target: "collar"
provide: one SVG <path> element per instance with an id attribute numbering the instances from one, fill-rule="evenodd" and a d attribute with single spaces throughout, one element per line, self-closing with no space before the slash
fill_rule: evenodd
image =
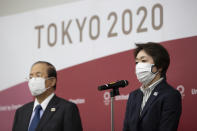
<path id="1" fill-rule="evenodd" d="M 141 86 L 140 89 L 143 93 L 149 91 L 153 91 L 156 86 L 165 78 L 161 77 L 160 79 L 150 85 L 149 87 L 145 88 L 143 87 L 145 86 Z"/>
<path id="2" fill-rule="evenodd" d="M 49 102 L 53 97 L 55 94 L 53 93 L 49 95 L 41 104 L 38 102 L 37 97 L 35 100 L 33 110 L 34 112 L 35 107 L 40 104 L 41 106 L 43 111 L 45 111 L 46 108 Z"/>

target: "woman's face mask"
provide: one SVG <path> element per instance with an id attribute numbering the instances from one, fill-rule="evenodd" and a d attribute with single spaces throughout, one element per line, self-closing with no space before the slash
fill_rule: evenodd
<path id="1" fill-rule="evenodd" d="M 141 63 L 136 64 L 136 71 L 135 69 L 137 78 L 139 81 L 139 82 L 146 86 L 147 85 L 154 79 L 157 73 L 158 72 L 154 73 L 152 71 L 153 66 L 154 68 L 154 64 L 147 63 L 143 63 L 139 62 Z"/>

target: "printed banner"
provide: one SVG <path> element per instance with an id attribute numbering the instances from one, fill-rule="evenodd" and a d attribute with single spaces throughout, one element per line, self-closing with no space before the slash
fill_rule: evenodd
<path id="1" fill-rule="evenodd" d="M 120 131 L 122 130 L 126 104 L 129 93 L 140 86 L 137 80 L 134 72 L 135 62 L 133 55 L 133 50 L 135 47 L 135 43 L 147 42 L 151 41 L 155 42 L 159 42 L 167 48 L 170 54 L 171 62 L 167 75 L 167 81 L 182 94 L 183 109 L 179 127 L 179 131 L 192 130 L 197 130 L 196 124 L 197 118 L 196 112 L 197 108 L 194 103 L 197 96 L 197 89 L 194 84 L 195 80 L 194 74 L 197 74 L 195 58 L 195 52 L 197 48 L 197 32 L 196 25 L 197 21 L 196 12 L 197 1 L 193 0 L 186 1 L 180 0 L 176 0 L 172 1 L 168 0 L 151 0 L 147 1 L 143 0 L 138 1 L 130 0 L 109 0 L 93 1 L 86 0 L 68 4 L 42 9 L 27 12 L 9 16 L 0 17 L 0 26 L 1 46 L 0 50 L 1 66 L 1 72 L 0 79 L 1 83 L 0 90 L 0 121 L 1 125 L 0 130 L 7 131 L 11 130 L 14 116 L 15 110 L 24 104 L 33 100 L 28 88 L 25 78 L 28 77 L 31 65 L 35 62 L 39 60 L 49 61 L 50 63 L 54 64 L 58 71 L 58 80 L 56 94 L 78 105 L 82 121 L 83 127 L 85 131 L 110 131 L 110 96 L 109 91 L 98 91 L 97 86 L 119 80 L 129 80 L 129 86 L 120 90 L 120 95 L 115 98 L 114 107 L 115 105 L 115 130 Z"/>

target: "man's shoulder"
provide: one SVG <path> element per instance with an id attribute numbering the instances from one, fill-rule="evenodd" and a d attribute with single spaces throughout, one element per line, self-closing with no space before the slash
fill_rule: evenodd
<path id="1" fill-rule="evenodd" d="M 65 107 L 70 106 L 76 106 L 76 104 L 65 99 L 61 97 L 57 96 L 55 96 L 55 99 L 57 99 L 60 106 L 67 106 Z"/>
<path id="2" fill-rule="evenodd" d="M 33 108 L 34 101 L 33 103 L 33 101 L 28 103 L 27 103 L 17 109 L 17 111 L 21 111 L 25 110 L 29 108 Z"/>

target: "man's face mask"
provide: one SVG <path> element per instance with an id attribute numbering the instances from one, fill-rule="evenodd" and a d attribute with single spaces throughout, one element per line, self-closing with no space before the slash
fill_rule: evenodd
<path id="1" fill-rule="evenodd" d="M 37 96 L 43 93 L 48 89 L 51 87 L 45 88 L 45 80 L 47 80 L 41 77 L 34 77 L 32 78 L 28 81 L 28 85 L 31 93 L 33 97 L 34 96 Z"/>

